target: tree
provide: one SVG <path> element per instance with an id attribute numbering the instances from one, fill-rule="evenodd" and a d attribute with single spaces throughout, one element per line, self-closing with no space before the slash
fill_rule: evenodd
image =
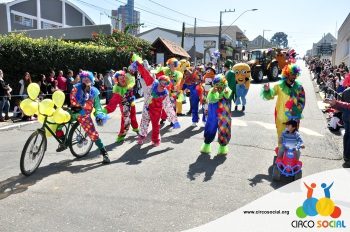
<path id="1" fill-rule="evenodd" d="M 287 48 L 288 46 L 288 38 L 287 40 L 288 35 L 283 32 L 276 32 L 272 38 L 271 38 L 270 42 L 274 45 L 276 45 L 281 48 Z"/>

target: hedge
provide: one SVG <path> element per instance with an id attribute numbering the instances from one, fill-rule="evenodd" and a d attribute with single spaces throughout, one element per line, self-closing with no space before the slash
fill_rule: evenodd
<path id="1" fill-rule="evenodd" d="M 0 67 L 4 72 L 5 80 L 10 84 L 13 89 L 13 94 L 19 93 L 19 86 L 18 82 L 23 76 L 25 72 L 29 72 L 32 76 L 32 81 L 38 81 L 40 73 L 48 75 L 50 69 L 57 71 L 62 69 L 65 73 L 69 68 L 75 72 L 81 68 L 85 70 L 95 71 L 100 73 L 104 73 L 109 69 L 120 69 L 129 64 L 130 59 L 130 55 L 129 51 L 117 51 L 115 47 L 98 46 L 92 43 L 69 42 L 52 38 L 46 38 L 34 39 L 27 37 L 23 34 L 8 34 L 10 35 L 0 36 Z"/>

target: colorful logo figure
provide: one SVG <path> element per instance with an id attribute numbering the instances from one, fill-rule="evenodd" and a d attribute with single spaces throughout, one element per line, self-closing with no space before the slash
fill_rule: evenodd
<path id="1" fill-rule="evenodd" d="M 341 214 L 341 209 L 337 206 L 335 206 L 335 204 L 330 198 L 330 189 L 332 186 L 334 182 L 328 186 L 327 185 L 326 183 L 322 183 L 321 186 L 322 187 L 324 191 L 325 197 L 318 199 L 313 197 L 313 191 L 316 187 L 316 183 L 312 183 L 309 187 L 304 181 L 304 185 L 305 185 L 308 191 L 307 192 L 307 198 L 304 202 L 302 206 L 298 207 L 296 211 L 296 215 L 300 218 L 304 218 L 308 216 L 315 216 L 319 214 L 319 215 L 324 216 L 329 216 L 333 218 L 338 218 Z"/>

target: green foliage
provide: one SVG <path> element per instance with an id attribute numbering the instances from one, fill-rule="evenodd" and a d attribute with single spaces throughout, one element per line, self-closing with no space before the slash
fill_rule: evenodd
<path id="1" fill-rule="evenodd" d="M 104 46 L 113 47 L 118 51 L 130 53 L 134 52 L 138 54 L 142 57 L 148 60 L 152 60 L 152 48 L 151 44 L 147 41 L 133 36 L 127 33 L 124 33 L 118 30 L 113 30 L 113 31 L 112 35 L 97 34 L 93 34 L 93 40 L 94 44 L 101 46 Z"/>
<path id="2" fill-rule="evenodd" d="M 288 46 L 288 38 L 287 40 L 288 35 L 283 32 L 276 32 L 272 38 L 271 38 L 270 42 L 275 45 L 276 45 L 281 48 L 287 48 Z"/>
<path id="3" fill-rule="evenodd" d="M 104 46 L 93 43 L 85 43 L 69 42 L 52 38 L 38 39 L 34 39 L 27 37 L 23 34 L 9 34 L 11 35 L 0 36 L 0 67 L 4 72 L 6 81 L 14 88 L 14 94 L 18 93 L 18 82 L 23 76 L 25 72 L 31 73 L 33 81 L 38 81 L 38 77 L 41 73 L 48 74 L 50 69 L 66 71 L 70 69 L 76 72 L 81 68 L 87 70 L 105 73 L 109 68 L 120 69 L 125 66 L 128 66 L 130 61 L 130 54 L 124 50 L 117 50 L 112 47 Z"/>

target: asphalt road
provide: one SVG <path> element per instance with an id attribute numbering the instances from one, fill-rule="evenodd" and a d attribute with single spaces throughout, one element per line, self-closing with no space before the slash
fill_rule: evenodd
<path id="1" fill-rule="evenodd" d="M 39 125 L 35 124 L 9 131 L 0 131 L 0 231 L 178 231 L 195 227 L 223 216 L 287 183 L 272 183 L 270 175 L 276 141 L 276 135 L 273 116 L 275 101 L 264 102 L 259 96 L 262 85 L 253 83 L 248 94 L 248 103 L 245 113 L 235 112 L 233 116 L 232 137 L 229 147 L 230 153 L 226 159 L 213 158 L 218 146 L 217 142 L 213 142 L 213 152 L 212 156 L 199 154 L 200 146 L 203 141 L 203 127 L 192 128 L 190 117 L 180 117 L 181 129 L 173 130 L 165 125 L 162 129 L 162 145 L 156 148 L 152 147 L 149 142 L 141 146 L 137 145 L 135 133 L 130 131 L 124 144 L 120 145 L 114 143 L 119 127 L 119 112 L 115 112 L 105 126 L 99 129 L 102 140 L 107 146 L 112 161 L 111 165 L 100 165 L 101 158 L 94 145 L 92 153 L 85 159 L 77 160 L 70 154 L 69 150 L 56 154 L 57 143 L 53 139 L 49 139 L 48 148 L 43 161 L 36 173 L 29 177 L 25 177 L 20 174 L 19 165 L 20 153 L 27 138 Z M 308 72 L 305 67 L 301 78 L 306 91 L 306 105 L 300 131 L 307 147 L 302 152 L 301 158 L 304 164 L 303 172 L 304 176 L 322 171 L 341 167 L 341 136 L 331 135 L 326 126 L 326 121 L 318 106 L 319 98 L 315 92 Z M 142 103 L 137 103 L 138 113 L 142 108 Z M 185 104 L 184 108 L 186 112 L 190 104 Z"/>

